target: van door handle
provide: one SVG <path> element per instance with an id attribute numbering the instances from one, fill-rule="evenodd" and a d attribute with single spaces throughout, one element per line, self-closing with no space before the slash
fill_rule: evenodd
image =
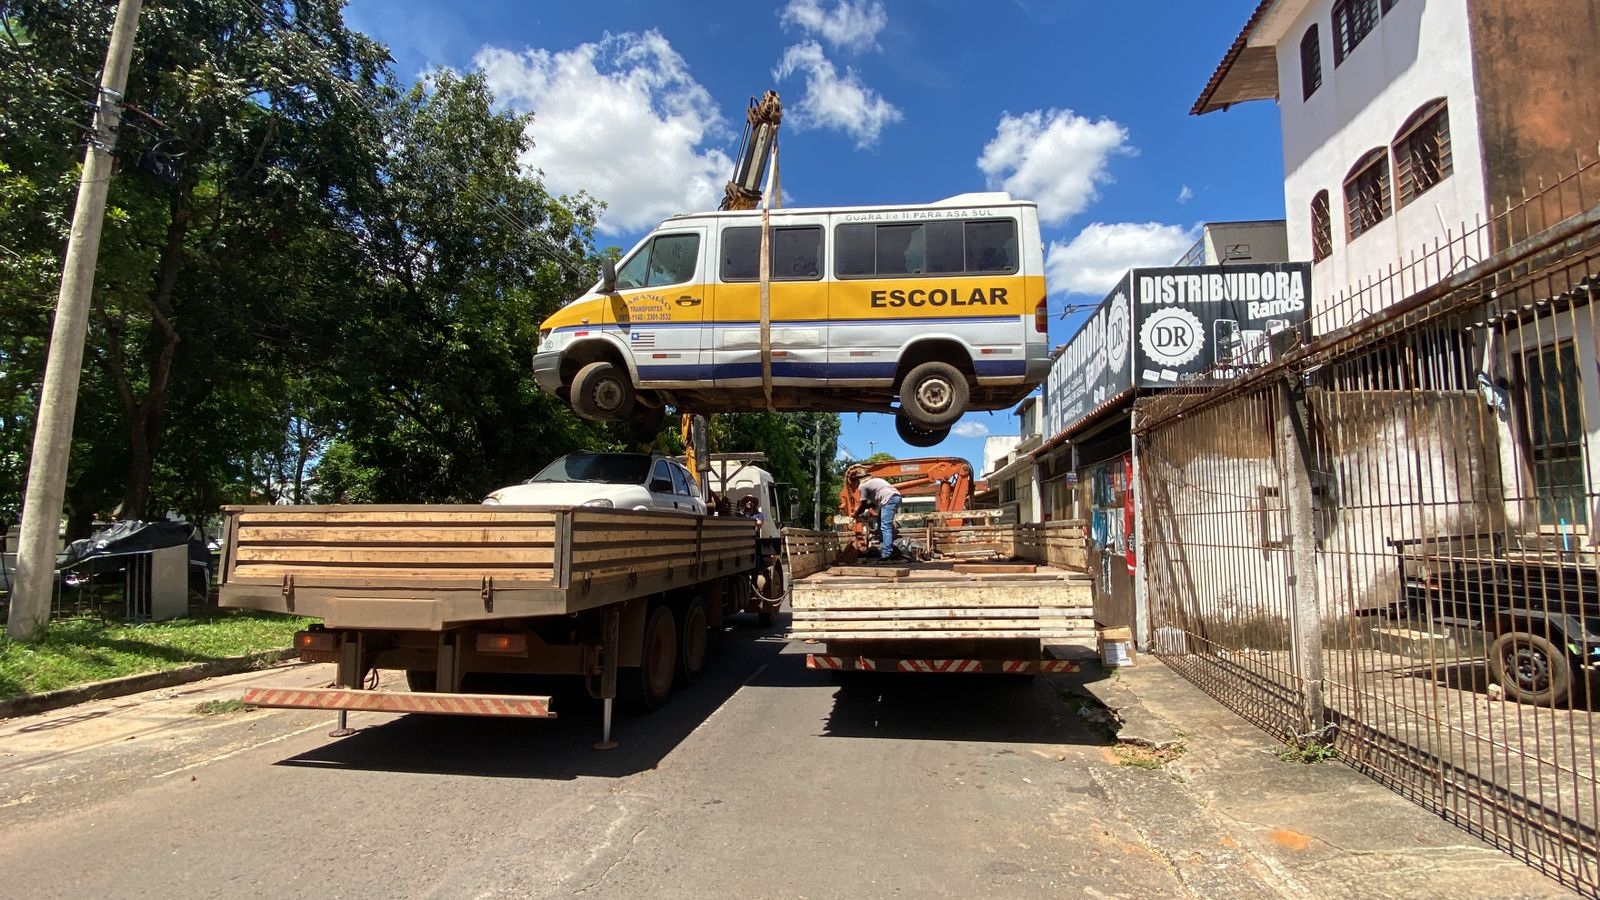
<path id="1" fill-rule="evenodd" d="M 691 306 L 701 304 L 702 298 L 689 295 L 685 295 L 677 298 L 676 303 L 681 306 Z"/>

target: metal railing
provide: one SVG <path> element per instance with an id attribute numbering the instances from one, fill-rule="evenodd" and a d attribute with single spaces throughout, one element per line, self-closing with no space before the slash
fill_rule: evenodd
<path id="1" fill-rule="evenodd" d="M 1288 741 L 1328 743 L 1348 763 L 1589 896 L 1600 896 L 1600 771 L 1596 761 L 1596 715 L 1600 700 L 1600 342 L 1600 215 L 1597 163 L 1589 165 L 1383 276 L 1334 297 L 1313 319 L 1321 337 L 1281 350 L 1275 362 L 1223 388 L 1173 392 L 1139 403 L 1135 422 L 1153 647 L 1160 658 L 1238 712 Z"/>

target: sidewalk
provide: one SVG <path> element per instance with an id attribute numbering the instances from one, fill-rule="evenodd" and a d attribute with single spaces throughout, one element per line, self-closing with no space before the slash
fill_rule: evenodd
<path id="1" fill-rule="evenodd" d="M 1183 753 L 1178 759 L 1152 770 L 1121 766 L 1096 774 L 1110 804 L 1195 895 L 1206 898 L 1280 896 L 1338 898 L 1572 897 L 1567 889 L 1336 761 L 1314 764 L 1280 761 L 1281 745 L 1151 657 L 1141 656 L 1138 665 L 1101 677 L 1100 672 L 1087 672 L 1072 687 L 1118 713 L 1118 739 Z"/>

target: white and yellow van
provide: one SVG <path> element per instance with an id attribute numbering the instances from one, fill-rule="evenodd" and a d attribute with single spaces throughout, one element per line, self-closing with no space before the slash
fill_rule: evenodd
<path id="1" fill-rule="evenodd" d="M 544 321 L 533 367 L 540 387 L 568 401 L 581 416 L 601 420 L 625 420 L 638 406 L 710 413 L 768 409 L 897 413 L 897 428 L 906 442 L 925 447 L 941 440 L 964 411 L 1000 409 L 1015 404 L 1044 379 L 1049 367 L 1044 262 L 1036 205 L 998 193 L 966 194 L 928 205 L 770 210 L 766 361 L 763 356 L 760 256 L 762 211 L 692 213 L 665 220 L 587 292 Z"/>

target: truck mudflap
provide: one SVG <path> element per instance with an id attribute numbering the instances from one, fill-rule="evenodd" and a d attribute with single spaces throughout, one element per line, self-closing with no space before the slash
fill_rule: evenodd
<path id="1" fill-rule="evenodd" d="M 244 703 L 259 707 L 334 710 L 342 712 L 355 711 L 533 718 L 554 718 L 557 714 L 549 709 L 550 697 L 537 696 L 449 693 L 414 693 L 335 688 L 295 689 L 269 688 L 251 688 L 242 697 Z"/>
<path id="2" fill-rule="evenodd" d="M 882 658 L 813 654 L 807 656 L 806 668 L 833 671 L 870 671 L 926 673 L 1052 674 L 1080 671 L 1080 663 L 1071 660 L 967 659 L 926 659 Z"/>

